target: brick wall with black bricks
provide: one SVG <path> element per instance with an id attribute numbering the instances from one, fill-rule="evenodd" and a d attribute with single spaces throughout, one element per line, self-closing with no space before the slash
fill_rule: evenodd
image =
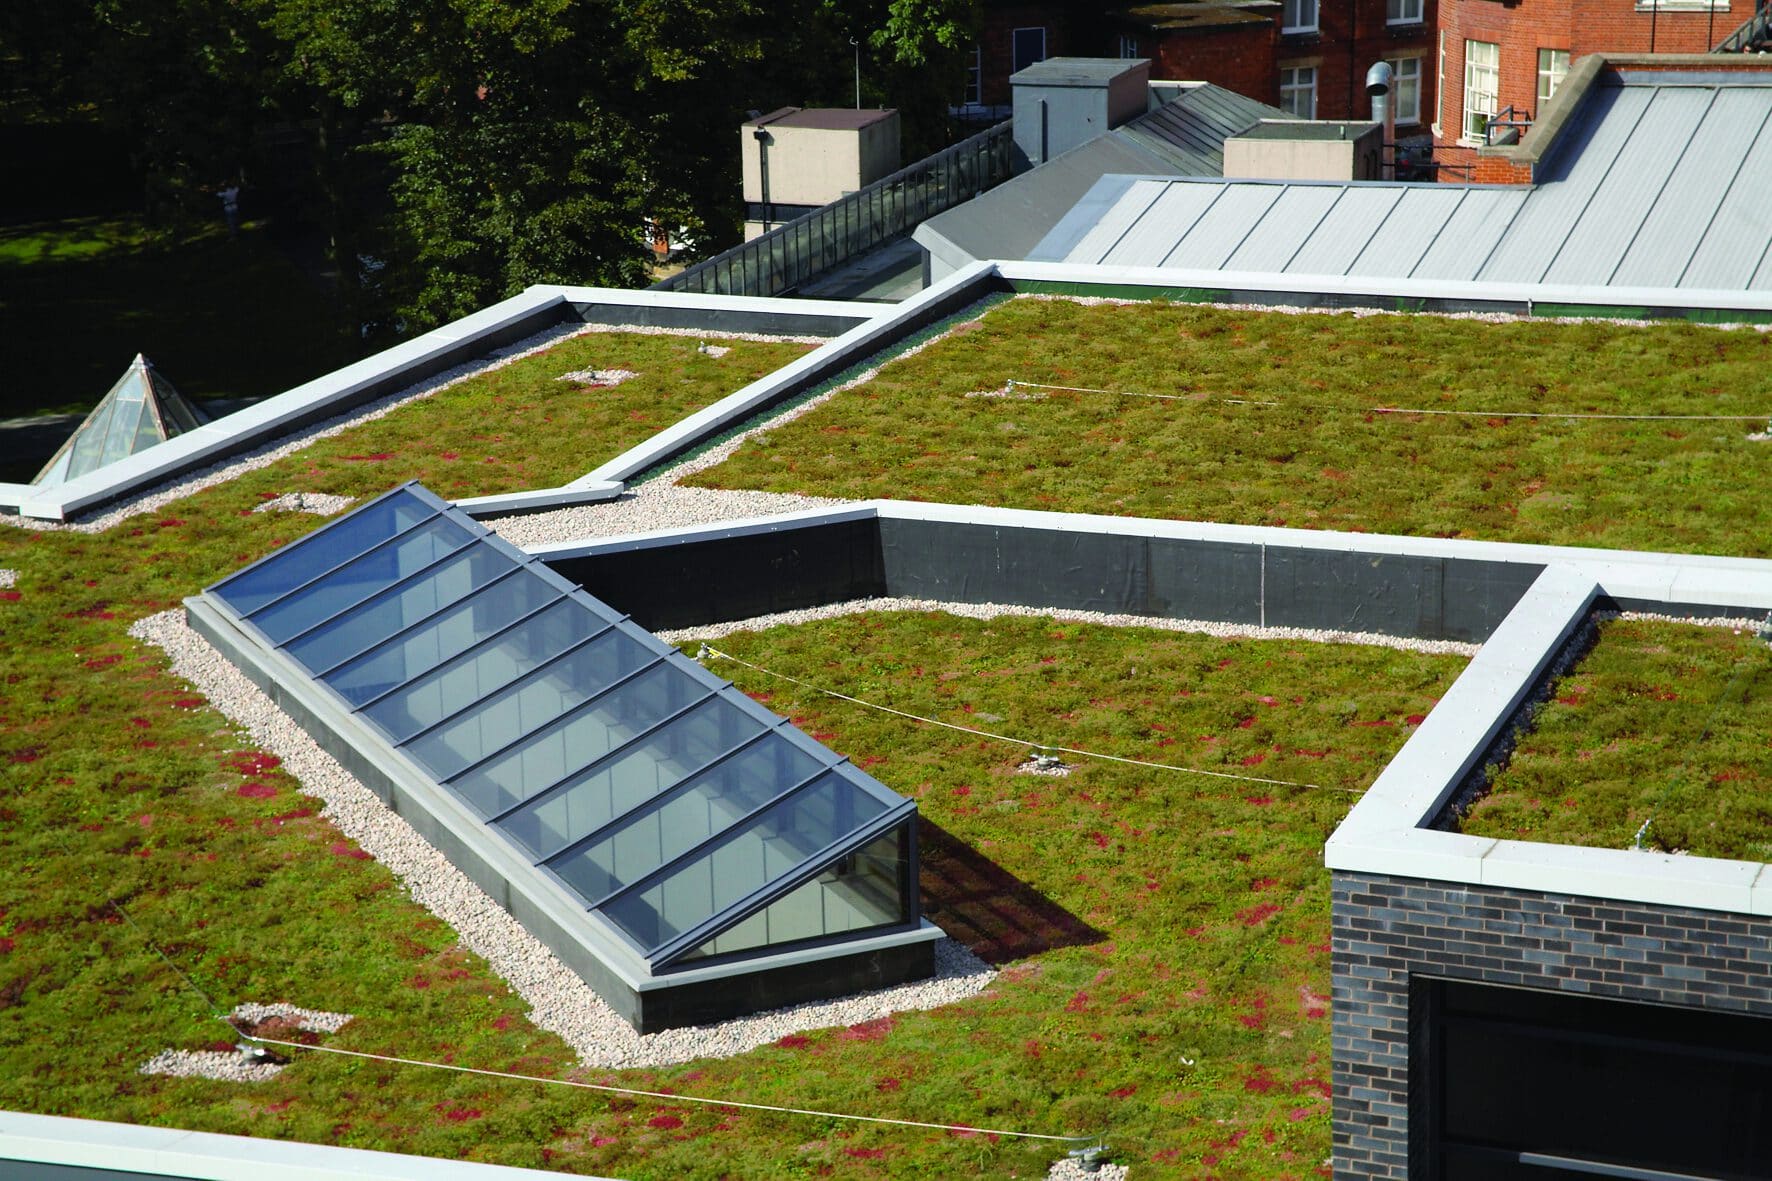
<path id="1" fill-rule="evenodd" d="M 1772 920 L 1724 913 L 1387 876 L 1336 872 L 1333 876 L 1332 1001 L 1334 1177 L 1339 1178 L 1404 1178 L 1409 1172 L 1410 979 L 1413 974 L 1637 1001 L 1772 1015 Z"/>

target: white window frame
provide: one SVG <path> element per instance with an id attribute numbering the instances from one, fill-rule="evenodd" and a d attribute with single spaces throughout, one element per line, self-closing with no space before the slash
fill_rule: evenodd
<path id="1" fill-rule="evenodd" d="M 1499 113 L 1500 77 L 1499 43 L 1465 40 L 1465 64 L 1460 143 L 1482 144 L 1487 142 L 1486 119 Z M 1479 47 L 1485 51 L 1482 56 L 1493 59 L 1481 63 L 1477 61 Z M 1473 117 L 1482 116 L 1483 125 L 1473 130 Z"/>
<path id="2" fill-rule="evenodd" d="M 1118 39 L 1118 58 L 1123 59 L 1138 59 L 1143 56 L 1139 51 L 1139 41 L 1137 36 L 1133 34 L 1121 34 Z"/>
<path id="3" fill-rule="evenodd" d="M 1045 26 L 1028 26 L 1011 29 L 1011 73 L 1015 73 L 1047 59 L 1048 31 Z M 1039 33 L 1040 41 L 1038 56 L 1027 62 L 1021 62 L 1017 50 L 1017 43 L 1023 33 Z"/>
<path id="4" fill-rule="evenodd" d="M 1416 25 L 1424 23 L 1425 0 L 1387 0 L 1386 25 Z"/>
<path id="5" fill-rule="evenodd" d="M 1541 115 L 1543 106 L 1554 94 L 1566 76 L 1570 66 L 1570 50 L 1542 46 L 1537 52 L 1537 99 Z"/>
<path id="6" fill-rule="evenodd" d="M 1419 125 L 1421 120 L 1422 59 L 1419 55 L 1392 59 L 1388 63 L 1393 70 L 1392 105 L 1394 120 L 1398 125 Z M 1401 100 L 1405 82 L 1413 86 L 1412 100 L 1406 108 Z"/>
<path id="7" fill-rule="evenodd" d="M 1279 107 L 1300 118 L 1315 119 L 1317 107 L 1317 87 L 1318 71 L 1315 65 L 1281 66 L 1280 73 Z M 1304 110 L 1300 110 L 1293 104 L 1300 93 L 1308 96 Z"/>
<path id="8" fill-rule="evenodd" d="M 1282 0 L 1281 34 L 1299 34 L 1316 32 L 1319 28 L 1319 0 Z"/>
<path id="9" fill-rule="evenodd" d="M 982 107 L 982 45 L 973 45 L 970 61 L 967 67 L 967 76 L 962 97 L 962 107 Z"/>
<path id="10" fill-rule="evenodd" d="M 1728 12 L 1730 8 L 1729 0 L 1635 0 L 1634 8 L 1636 12 L 1643 13 L 1666 11 Z"/>

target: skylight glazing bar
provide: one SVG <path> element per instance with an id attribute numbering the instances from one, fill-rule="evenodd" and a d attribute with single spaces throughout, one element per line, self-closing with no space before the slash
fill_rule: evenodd
<path id="1" fill-rule="evenodd" d="M 441 616 L 483 593 L 493 591 L 499 584 L 524 572 L 524 566 L 513 565 L 460 598 L 443 602 L 392 635 L 378 638 L 365 648 L 355 651 L 316 672 L 315 676 L 323 680 L 343 666 L 409 639 L 420 629 L 434 622 Z M 547 602 L 555 601 L 561 596 L 557 591 L 555 597 Z"/>
<path id="2" fill-rule="evenodd" d="M 439 728 L 461 719 L 478 708 L 487 705 L 490 699 L 521 688 L 614 630 L 615 624 L 606 622 L 598 628 L 508 681 L 464 703 L 432 722 L 402 737 L 383 724 L 398 747 L 424 739 Z M 520 621 L 507 626 L 419 678 L 400 686 L 400 690 L 409 692 L 418 687 L 420 682 L 436 680 L 486 654 L 490 648 L 524 622 Z M 568 600 L 556 600 L 541 610 L 546 610 Z M 525 618 L 531 622 L 540 611 Z"/>
<path id="3" fill-rule="evenodd" d="M 345 617 L 377 600 L 412 588 L 417 581 L 433 574 L 441 567 L 467 553 L 478 551 L 481 547 L 475 544 L 477 539 L 470 537 L 466 543 L 441 554 L 409 573 L 376 589 L 363 599 L 319 620 L 291 636 L 278 646 L 286 649 L 325 627 L 338 624 Z"/>
<path id="4" fill-rule="evenodd" d="M 741 900 L 719 911 L 703 922 L 662 943 L 647 953 L 654 968 L 665 967 L 697 947 L 738 925 L 792 890 L 812 880 L 840 859 L 864 847 L 906 821 L 914 812 L 914 802 L 906 800 L 902 804 L 805 859 L 793 869 L 765 883 Z"/>
<path id="5" fill-rule="evenodd" d="M 648 671 L 663 664 L 667 657 L 663 654 L 658 654 L 590 695 L 564 713 L 521 733 L 502 745 L 440 778 L 446 784 L 510 750 L 558 719 L 570 716 L 590 707 L 604 696 Z M 611 626 L 532 670 L 517 680 L 501 688 L 494 694 L 480 699 L 472 704 L 483 708 L 492 703 L 493 698 L 502 698 L 525 687 L 557 663 L 593 640 L 614 630 Z M 451 719 L 444 719 L 396 745 L 407 747 L 427 737 Z M 454 720 L 464 720 L 469 711 L 457 711 Z"/>
<path id="6" fill-rule="evenodd" d="M 486 645 L 494 643 L 512 630 L 559 603 L 568 596 L 550 587 L 554 596 L 535 605 L 462 650 L 428 669 L 377 694 L 352 710 L 353 714 L 372 707 L 391 695 L 410 688 L 418 681 L 444 670 L 449 666 L 470 657 Z M 481 592 L 475 593 L 447 605 L 428 619 L 378 644 L 344 663 L 371 656 L 399 642 L 409 639 L 421 628 L 449 610 L 459 607 L 476 599 Z M 324 676 L 328 676 L 335 670 L 330 668 Z"/>
<path id="7" fill-rule="evenodd" d="M 660 720 L 654 727 L 638 732 L 617 744 L 590 762 L 576 767 L 534 794 L 489 817 L 489 823 L 499 823 L 524 806 L 541 804 L 569 782 L 583 776 L 596 774 L 602 767 L 623 757 L 635 747 L 655 738 L 657 733 L 696 709 L 719 697 L 719 690 L 709 690 L 701 696 L 687 703 Z M 550 724 L 550 728 L 557 728 L 565 725 L 573 715 L 568 714 Z M 541 736 L 546 731 L 538 731 L 536 736 Z M 469 774 L 468 769 L 459 774 Z"/>
<path id="8" fill-rule="evenodd" d="M 405 526 L 395 526 L 398 532 L 439 512 L 440 501 L 419 485 L 405 485 L 380 495 L 340 520 L 325 525 L 258 559 L 208 588 L 240 620 L 267 602 L 254 601 L 267 591 L 259 587 L 269 573 L 288 576 L 286 567 L 304 568 L 309 551 L 316 548 L 316 539 L 327 539 L 320 549 L 357 546 L 352 552 L 359 553 L 387 535 L 388 523 L 379 517 L 410 518 Z M 282 595 L 281 583 L 271 584 L 278 587 L 273 596 Z M 327 560 L 323 551 L 319 560 Z"/>
<path id="9" fill-rule="evenodd" d="M 642 877 L 606 893 L 590 904 L 589 909 L 598 910 L 628 895 L 645 890 L 714 849 L 726 843 L 729 838 L 771 810 L 786 804 L 829 776 L 836 776 L 837 766 L 822 766 L 784 791 L 742 814 L 725 827 L 714 832 Z M 552 871 L 551 862 L 556 858 L 542 864 Z"/>
<path id="10" fill-rule="evenodd" d="M 444 516 L 439 510 L 431 509 L 426 515 L 415 520 L 397 531 L 342 559 L 309 578 L 244 614 L 244 618 L 251 620 L 318 582 L 349 565 L 353 562 L 397 541 L 414 531 Z"/>
<path id="11" fill-rule="evenodd" d="M 572 857 L 631 821 L 640 819 L 694 787 L 702 777 L 717 770 L 729 760 L 780 732 L 788 720 L 782 719 L 776 725 L 749 736 L 725 750 L 705 764 L 686 774 L 680 781 L 632 809 L 617 815 L 590 832 L 538 860 L 538 865 Z M 497 818 L 501 820 L 524 805 L 542 802 L 543 796 L 539 795 L 520 803 Z M 828 765 L 817 768 L 800 782 L 801 786 L 829 770 Z M 624 747 L 630 747 L 653 736 L 653 731 L 634 736 Z M 609 756 L 596 761 L 600 765 L 618 757 L 618 752 L 612 751 Z M 768 802 L 773 803 L 787 793 L 782 792 Z M 582 772 L 575 772 L 571 778 L 577 778 Z"/>

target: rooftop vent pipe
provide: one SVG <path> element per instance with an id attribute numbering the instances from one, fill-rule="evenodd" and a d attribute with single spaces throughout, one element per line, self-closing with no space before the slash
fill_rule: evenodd
<path id="1" fill-rule="evenodd" d="M 1389 63 L 1381 60 L 1369 69 L 1366 76 L 1366 92 L 1371 97 L 1372 119 L 1383 124 L 1380 175 L 1383 180 L 1395 180 L 1395 129 L 1394 106 L 1391 97 L 1394 72 Z"/>

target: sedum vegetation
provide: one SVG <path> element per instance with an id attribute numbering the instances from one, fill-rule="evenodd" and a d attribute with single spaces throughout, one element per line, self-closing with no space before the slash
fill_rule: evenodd
<path id="1" fill-rule="evenodd" d="M 997 307 L 927 349 L 886 366 L 875 380 L 753 440 L 692 483 L 850 497 L 894 497 L 1026 508 L 1506 541 L 1763 556 L 1771 552 L 1772 512 L 1759 475 L 1770 444 L 1748 439 L 1767 422 L 1527 419 L 1497 412 L 1764 416 L 1763 379 L 1772 358 L 1772 334 L 1685 324 L 1509 323 L 1431 316 L 1294 314 L 1145 303 L 1122 305 L 1024 297 Z M 1477 417 L 1372 412 L 1375 407 L 1486 412 Z M 1004 388 L 1009 380 L 1114 392 Z"/>
<path id="2" fill-rule="evenodd" d="M 1616 619 L 1600 624 L 1597 642 L 1573 670 L 1559 680 L 1506 765 L 1463 818 L 1462 831 L 1477 835 L 1606 848 L 1630 848 L 1646 820 L 1645 848 L 1751 861 L 1772 861 L 1772 756 L 1766 737 L 1772 718 L 1772 650 L 1749 623 L 1739 630 L 1654 621 Z"/>
<path id="3" fill-rule="evenodd" d="M 686 356 L 674 371 L 657 354 L 693 340 L 590 336 L 582 346 L 599 367 L 625 365 L 653 376 L 582 396 L 551 378 L 586 361 L 557 352 L 461 387 L 99 535 L 0 528 L 0 566 L 19 576 L 0 596 L 0 965 L 0 1107 L 636 1177 L 1043 1175 L 1054 1146 L 640 1101 L 330 1057 L 300 1058 L 274 1082 L 246 1085 L 140 1076 L 136 1068 L 164 1048 L 201 1049 L 230 1040 L 205 1003 L 146 943 L 150 938 L 224 1010 L 241 1001 L 283 1001 L 357 1015 L 328 1045 L 553 1077 L 574 1076 L 569 1048 L 527 1021 L 523 1004 L 317 811 L 278 764 L 169 673 L 161 653 L 128 639 L 126 627 L 316 526 L 310 515 L 251 512 L 268 495 L 296 490 L 367 496 L 412 476 L 456 495 L 557 481 L 653 429 L 655 422 L 588 416 L 598 399 L 647 393 L 649 407 L 676 391 L 688 401 L 703 362 L 728 375 L 781 361 L 768 347 L 741 345 L 719 362 Z M 1054 1132 L 1101 1132 L 1144 1171 L 1273 1177 L 1310 1175 L 1328 1152 L 1328 888 L 1320 842 L 1463 664 L 1461 659 L 1291 642 L 1230 641 L 1019 619 L 986 624 L 912 615 L 866 617 L 719 641 L 733 655 L 915 711 L 1124 756 L 1320 785 L 1292 788 L 1090 762 L 1062 780 L 1014 774 L 1026 750 L 907 723 L 720 665 L 742 684 L 924 807 L 925 886 L 935 917 L 1004 970 L 987 995 L 942 1010 L 796 1036 L 736 1059 L 591 1075 L 592 1080 L 789 1105 Z M 553 398 L 568 399 L 556 456 L 538 457 L 533 428 Z"/>

